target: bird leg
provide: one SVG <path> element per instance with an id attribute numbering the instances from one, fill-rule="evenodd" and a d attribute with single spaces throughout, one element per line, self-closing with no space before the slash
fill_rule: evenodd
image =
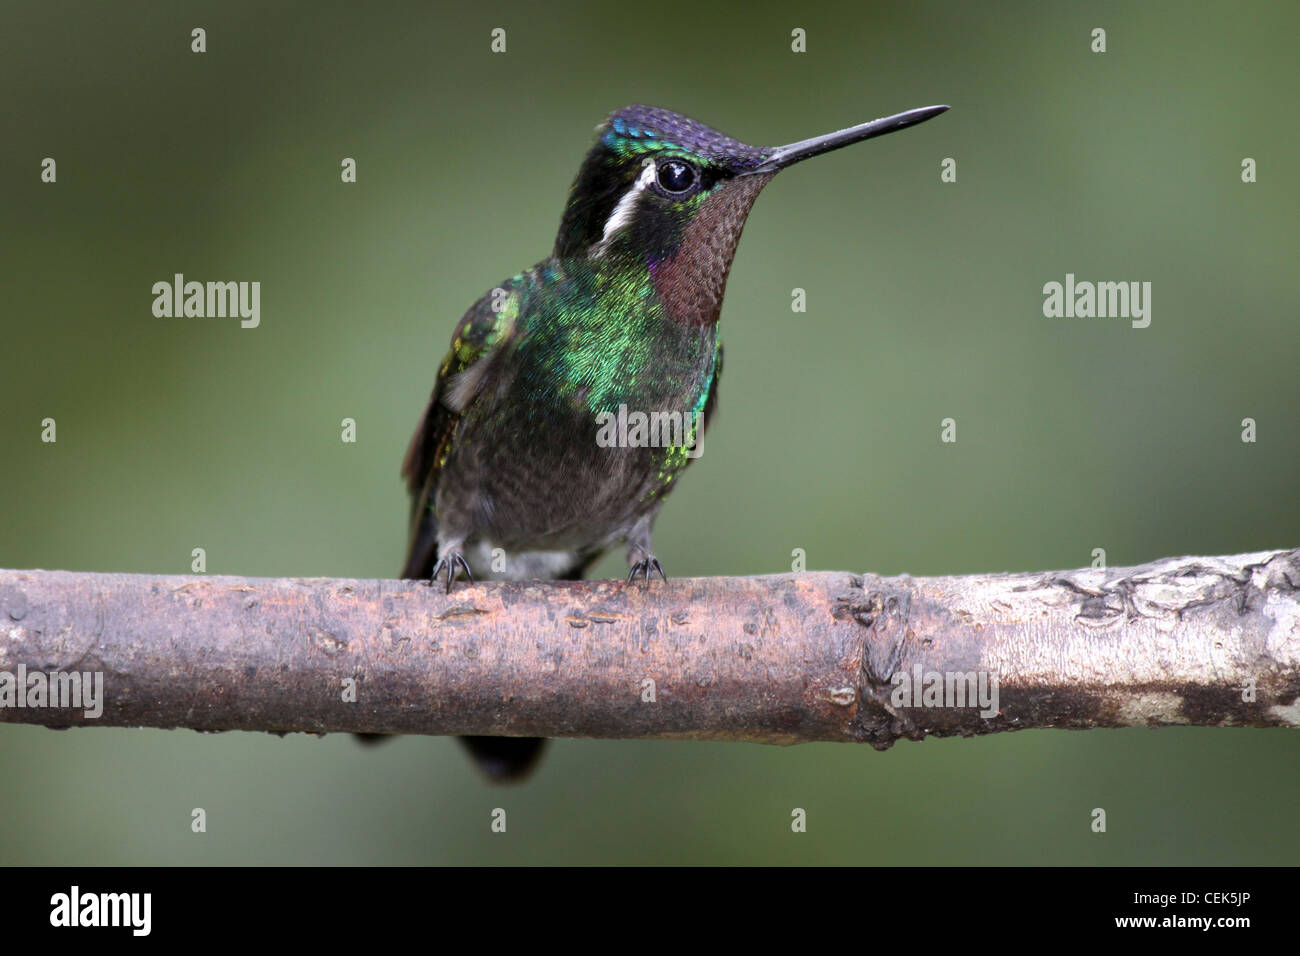
<path id="1" fill-rule="evenodd" d="M 440 574 L 446 569 L 446 591 L 449 595 L 459 570 L 463 569 L 465 577 L 469 583 L 473 584 L 473 576 L 469 565 L 463 553 L 461 542 L 455 542 L 441 549 L 439 559 L 432 572 L 430 580 L 431 585 L 436 583 Z"/>
<path id="2" fill-rule="evenodd" d="M 667 577 L 660 563 L 653 553 L 651 542 L 651 532 L 654 515 L 648 515 L 639 520 L 628 536 L 628 562 L 631 569 L 626 582 L 631 583 L 639 573 L 648 589 L 652 573 L 658 573 L 667 584 Z"/>

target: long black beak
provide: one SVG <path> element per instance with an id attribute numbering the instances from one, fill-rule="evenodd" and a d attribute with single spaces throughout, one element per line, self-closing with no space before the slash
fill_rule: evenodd
<path id="1" fill-rule="evenodd" d="M 755 173 L 766 173 L 778 171 L 800 161 L 874 137 L 889 133 L 922 123 L 948 110 L 947 104 L 915 109 L 788 145 L 775 147 L 760 165 L 746 172 Z"/>

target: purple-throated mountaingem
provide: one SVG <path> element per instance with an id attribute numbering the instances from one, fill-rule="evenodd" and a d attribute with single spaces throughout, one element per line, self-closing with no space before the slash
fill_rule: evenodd
<path id="1" fill-rule="evenodd" d="M 785 146 L 752 147 L 669 110 L 634 105 L 614 112 L 602 125 L 571 187 L 552 256 L 484 295 L 461 319 L 401 468 L 413 500 L 405 578 L 436 580 L 445 574 L 447 591 L 461 570 L 470 577 L 576 579 L 611 546 L 627 544 L 631 582 L 639 573 L 648 587 L 653 571 L 667 579 L 651 545 L 652 526 L 664 499 L 691 458 L 699 420 L 707 428 L 716 400 L 723 358 L 716 326 L 734 253 L 753 200 L 778 171 L 807 158 L 929 120 L 949 107 L 920 108 Z M 485 773 L 500 780 L 522 776 L 536 762 L 543 740 L 517 737 L 462 737 Z M 601 422 L 621 408 L 645 414 L 677 415 L 685 430 L 680 442 L 627 441 L 628 448 L 597 440 Z"/>

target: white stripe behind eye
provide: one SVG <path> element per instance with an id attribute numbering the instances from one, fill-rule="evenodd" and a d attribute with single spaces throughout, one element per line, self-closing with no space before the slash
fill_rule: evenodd
<path id="1" fill-rule="evenodd" d="M 592 250 L 592 257 L 599 257 L 611 241 L 632 219 L 639 198 L 655 179 L 657 168 L 655 162 L 651 161 L 646 163 L 644 170 L 633 184 L 618 201 L 604 227 L 601 239 Z"/>

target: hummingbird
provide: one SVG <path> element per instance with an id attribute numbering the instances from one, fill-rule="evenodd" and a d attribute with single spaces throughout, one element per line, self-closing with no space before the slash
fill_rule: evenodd
<path id="1" fill-rule="evenodd" d="M 448 594 L 460 574 L 469 579 L 578 579 L 613 546 L 626 546 L 630 582 L 668 578 L 652 544 L 652 527 L 666 497 L 692 459 L 716 408 L 723 353 L 717 327 L 727 279 L 746 219 L 759 192 L 779 171 L 811 157 L 924 122 L 949 109 L 946 105 L 915 109 L 782 146 L 749 146 L 693 119 L 666 109 L 636 105 L 615 110 L 600 126 L 569 191 L 552 255 L 485 293 L 460 319 L 402 464 L 411 499 L 410 534 L 403 578 L 445 583 Z M 520 779 L 533 767 L 545 742 L 535 737 L 461 737 L 486 776 L 497 781 Z M 602 440 L 601 428 L 628 410 L 684 425 L 667 442 L 629 430 L 626 441 Z"/>

